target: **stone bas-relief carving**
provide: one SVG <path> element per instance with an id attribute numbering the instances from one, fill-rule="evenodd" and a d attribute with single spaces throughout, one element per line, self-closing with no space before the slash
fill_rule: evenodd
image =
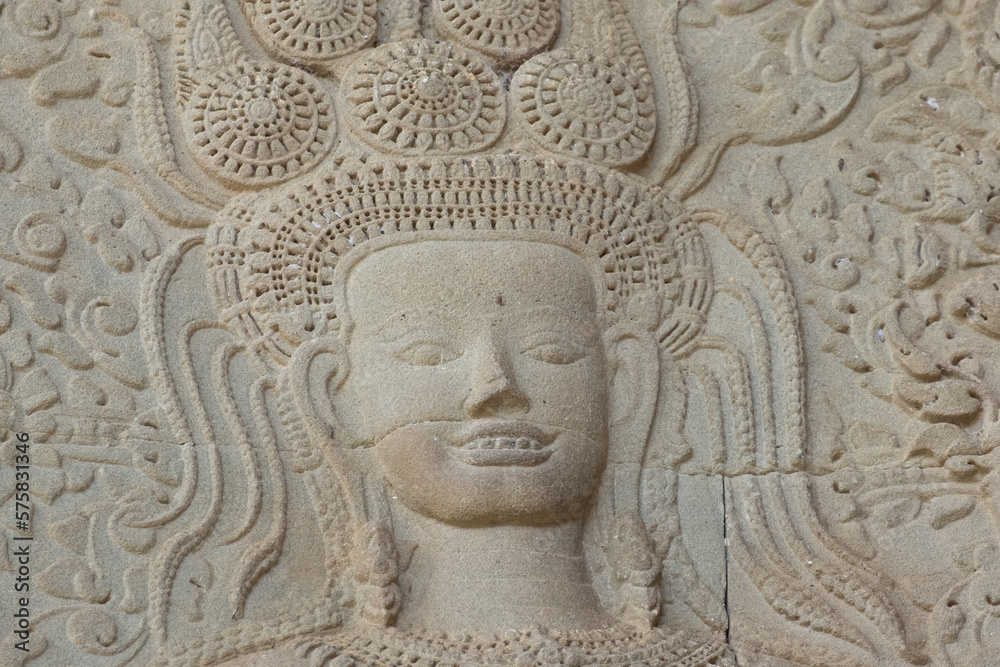
<path id="1" fill-rule="evenodd" d="M 169 665 L 988 665 L 998 661 L 997 379 L 997 119 L 994 5 L 987 2 L 631 2 L 624 0 L 431 1 L 8 0 L 0 3 L 0 165 L 4 234 L 0 235 L 0 514 L 2 609 L 30 609 L 30 634 L 4 626 L 3 665 Z M 30 543 L 28 603 L 14 598 L 24 544 Z M 18 519 L 20 492 L 30 493 L 30 520 Z"/>

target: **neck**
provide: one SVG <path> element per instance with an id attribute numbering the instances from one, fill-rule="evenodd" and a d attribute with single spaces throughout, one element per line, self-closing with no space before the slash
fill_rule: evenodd
<path id="1" fill-rule="evenodd" d="M 402 589 L 406 591 L 397 625 L 402 628 L 416 628 L 497 632 L 539 625 L 552 628 L 593 629 L 610 625 L 610 620 L 602 610 L 586 573 L 582 547 L 582 525 L 580 521 L 553 526 L 508 526 L 457 528 L 423 517 L 398 506 L 393 508 L 393 525 L 401 553 L 406 553 L 407 543 L 417 544 L 408 567 L 401 576 Z"/>

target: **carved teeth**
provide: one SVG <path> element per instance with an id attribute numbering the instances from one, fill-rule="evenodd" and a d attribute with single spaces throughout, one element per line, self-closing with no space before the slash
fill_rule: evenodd
<path id="1" fill-rule="evenodd" d="M 536 440 L 524 436 L 518 437 L 500 436 L 479 438 L 465 445 L 462 449 L 469 451 L 484 449 L 513 450 L 523 450 L 540 451 L 544 447 Z"/>

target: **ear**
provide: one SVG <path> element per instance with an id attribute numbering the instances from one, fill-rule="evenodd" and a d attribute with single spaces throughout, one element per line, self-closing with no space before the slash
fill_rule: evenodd
<path id="1" fill-rule="evenodd" d="M 339 479 L 352 516 L 360 520 L 387 520 L 389 511 L 380 485 L 369 485 L 364 481 L 372 479 L 370 450 L 351 448 L 360 440 L 347 425 L 347 421 L 337 414 L 332 397 L 343 391 L 349 368 L 347 349 L 336 335 L 328 335 L 300 344 L 284 374 L 284 381 L 291 394 L 312 446 L 323 454 Z"/>
<path id="2" fill-rule="evenodd" d="M 653 332 L 643 330 L 629 323 L 614 326 L 605 337 L 610 379 L 609 418 L 611 447 L 609 451 L 609 463 L 641 463 L 643 454 L 654 416 L 659 388 L 660 363 L 657 344 Z"/>
<path id="3" fill-rule="evenodd" d="M 655 329 L 658 322 L 659 298 L 655 293 L 645 293 L 632 298 L 626 310 L 628 316 L 605 333 L 605 345 L 610 380 L 609 411 L 609 452 L 606 479 L 613 487 L 615 512 L 637 509 L 639 476 L 656 409 L 660 385 L 660 358 Z"/>
<path id="4" fill-rule="evenodd" d="M 286 372 L 295 403 L 304 421 L 310 436 L 315 443 L 327 443 L 335 438 L 350 441 L 350 437 L 344 432 L 343 424 L 336 414 L 330 396 L 341 388 L 348 373 L 348 357 L 343 343 L 334 334 L 305 342 L 296 351 Z"/>

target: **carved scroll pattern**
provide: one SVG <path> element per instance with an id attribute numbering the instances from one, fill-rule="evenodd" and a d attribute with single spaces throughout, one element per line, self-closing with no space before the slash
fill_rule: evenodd
<path id="1" fill-rule="evenodd" d="M 881 636 L 865 650 L 874 655 L 885 655 L 915 663 L 950 665 L 971 664 L 995 650 L 983 629 L 993 616 L 985 604 L 997 537 L 993 477 L 997 426 L 995 336 L 990 324 L 996 285 L 996 246 L 991 242 L 997 158 L 991 138 L 996 133 L 995 105 L 982 49 L 983 32 L 977 28 L 963 37 L 964 62 L 942 85 L 907 91 L 866 121 L 862 138 L 839 138 L 827 144 L 826 168 L 817 179 L 793 178 L 789 160 L 771 153 L 754 161 L 746 180 L 757 206 L 757 219 L 779 234 L 792 271 L 802 277 L 809 316 L 817 322 L 816 354 L 837 360 L 887 412 L 857 420 L 833 393 L 817 397 L 815 413 L 823 427 L 809 451 L 812 475 L 797 482 L 809 491 L 788 506 L 816 508 L 810 528 L 852 568 L 852 578 L 862 583 L 857 566 L 877 577 L 866 587 L 887 592 L 881 608 L 895 612 L 873 614 L 873 598 L 866 592 L 862 609 L 847 595 L 831 591 L 863 613 Z M 899 570 L 889 535 L 922 534 L 930 543 L 956 538 L 954 546 L 941 545 L 940 586 L 927 589 L 927 578 Z M 789 535 L 774 525 L 783 511 L 780 504 L 754 512 L 768 519 L 758 529 L 738 525 L 744 518 L 735 495 L 733 523 L 742 535 Z M 947 26 L 967 25 L 985 10 L 977 5 L 958 17 L 928 15 Z M 821 566 L 812 548 L 796 556 L 796 565 Z M 805 657 L 785 649 L 781 656 L 811 664 Z M 795 545 L 778 541 L 778 555 Z"/>

